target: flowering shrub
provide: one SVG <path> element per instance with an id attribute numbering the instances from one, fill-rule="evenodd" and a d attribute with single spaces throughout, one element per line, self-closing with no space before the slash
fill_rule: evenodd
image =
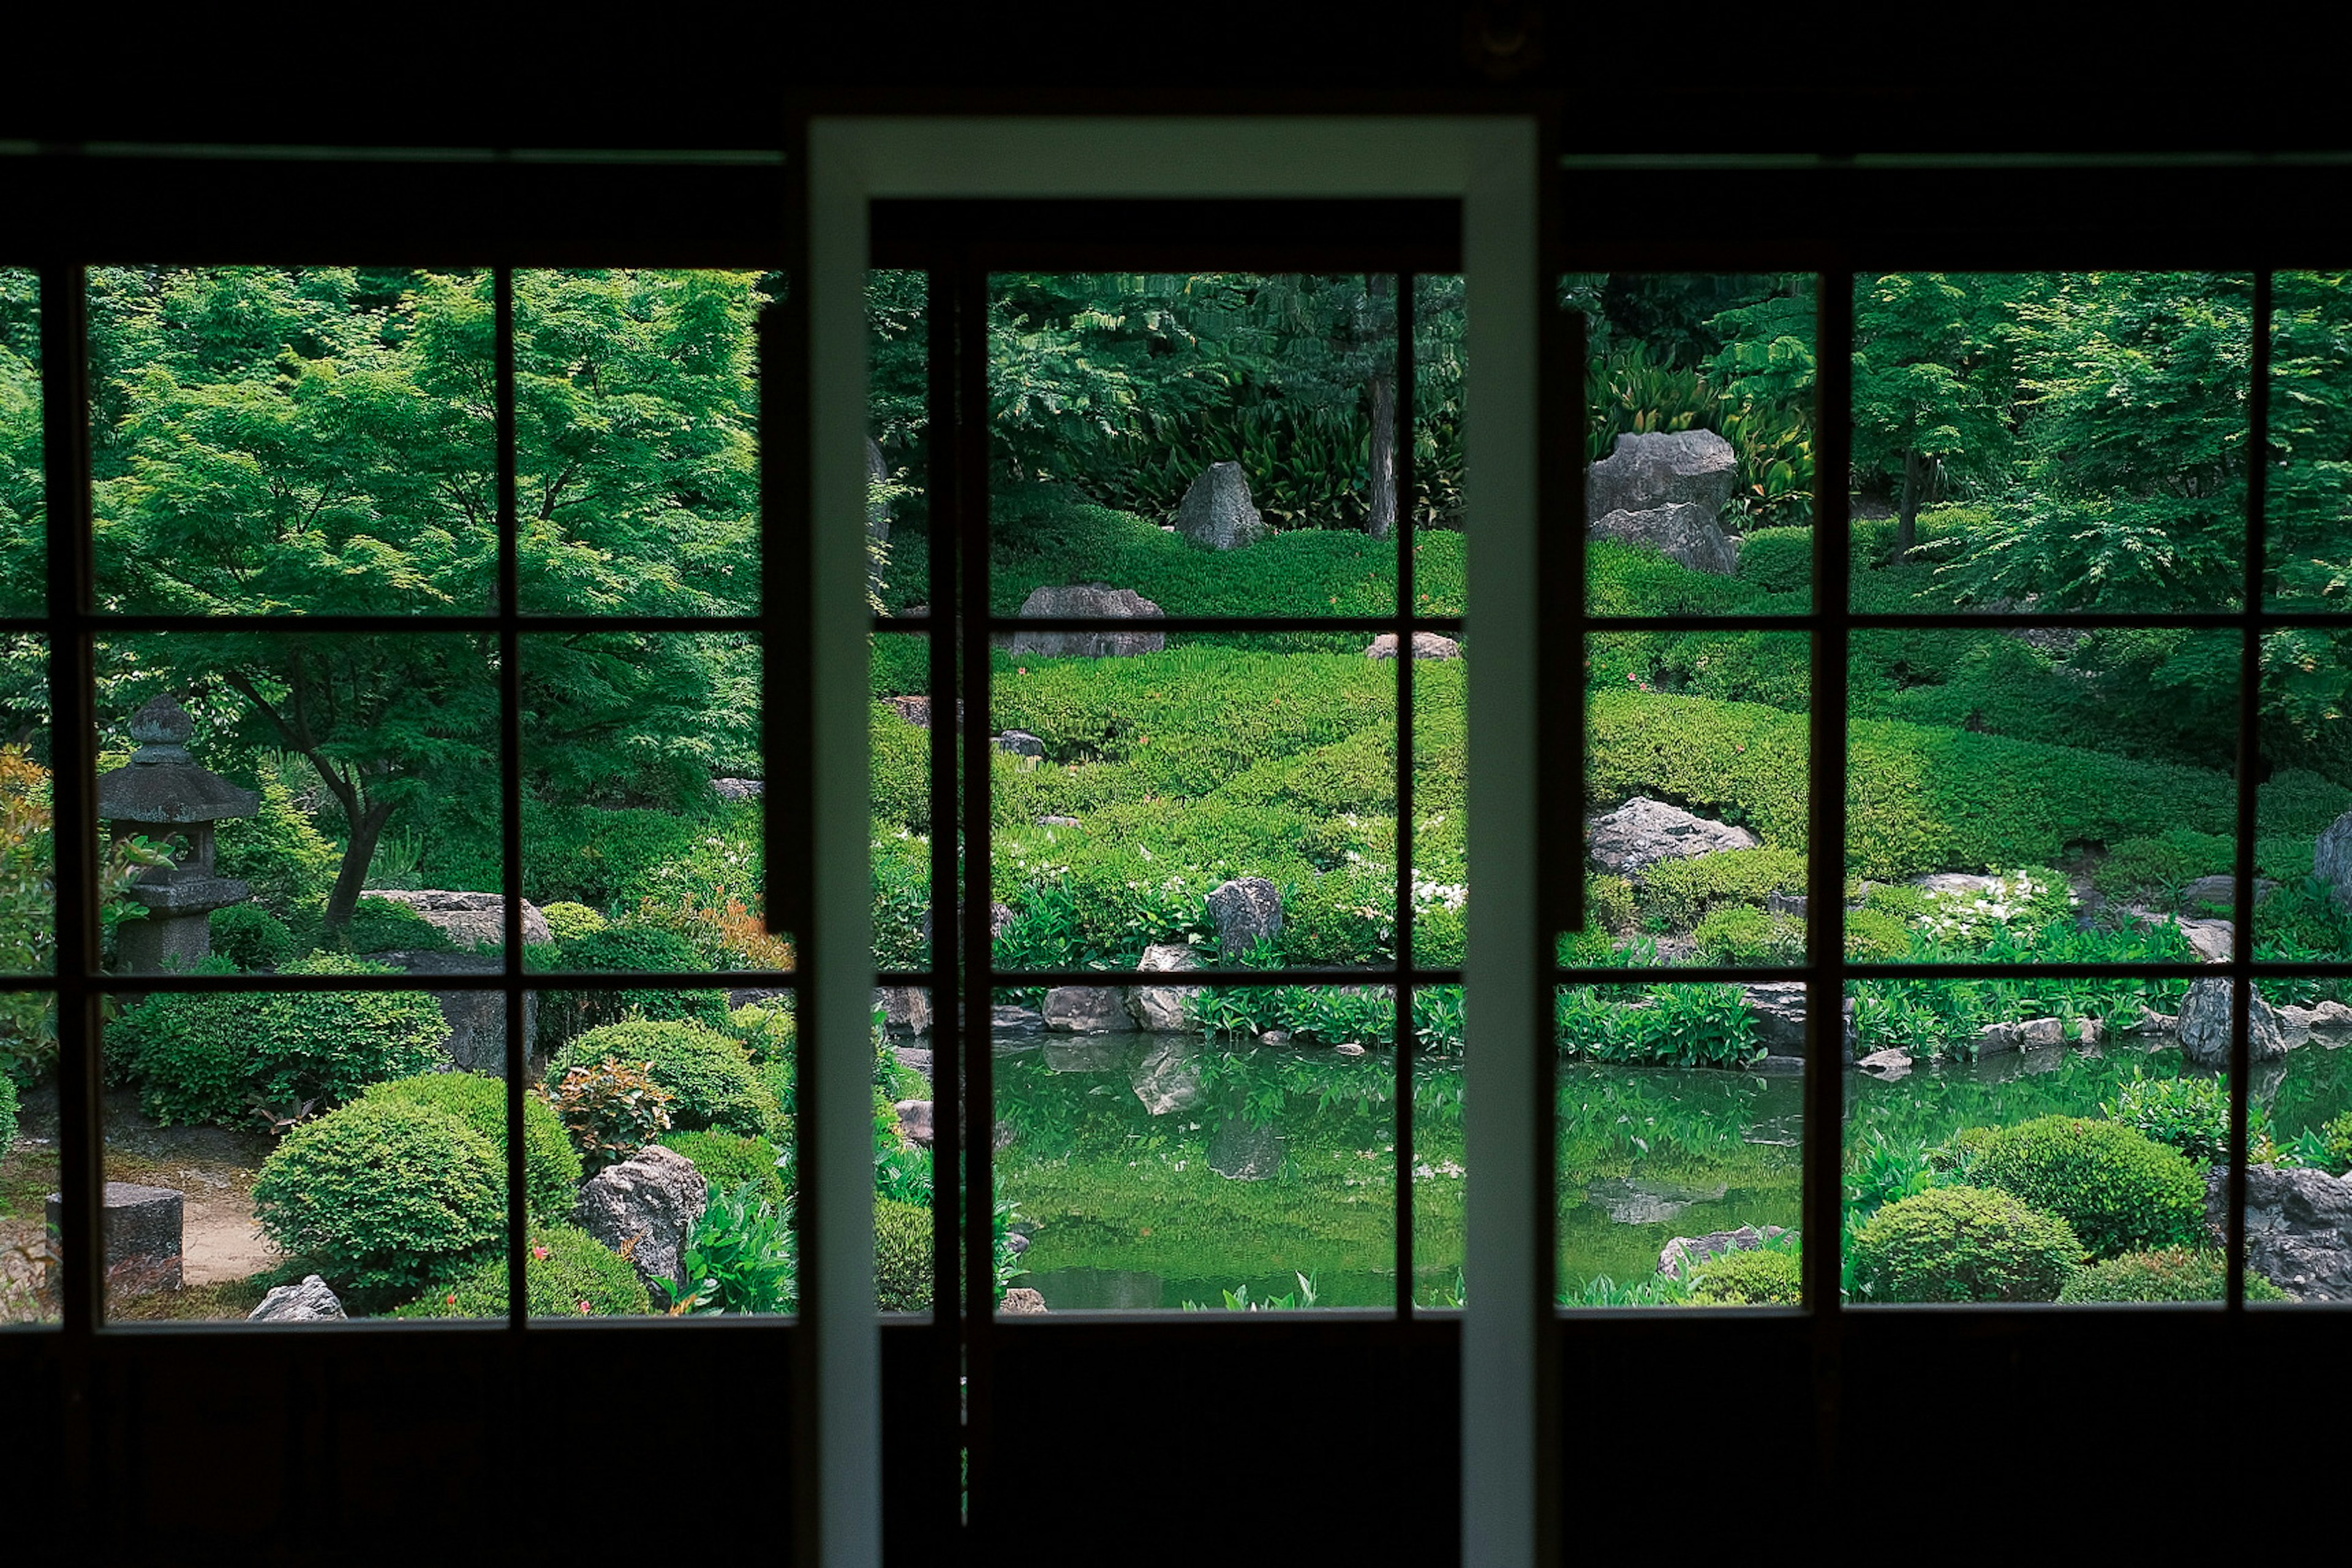
<path id="1" fill-rule="evenodd" d="M 626 1159 L 670 1129 L 670 1106 L 675 1097 L 651 1079 L 646 1067 L 607 1058 L 599 1063 L 572 1067 L 564 1071 L 551 1097 L 585 1168 L 592 1173 Z"/>
<path id="2" fill-rule="evenodd" d="M 1980 945 L 2004 934 L 2031 943 L 2034 932 L 2070 913 L 2077 900 L 2063 878 L 2045 868 L 2033 868 L 2005 874 L 1995 871 L 1993 884 L 1981 890 L 1957 889 L 1928 892 L 1916 928 L 1936 942 L 1957 945 Z"/>

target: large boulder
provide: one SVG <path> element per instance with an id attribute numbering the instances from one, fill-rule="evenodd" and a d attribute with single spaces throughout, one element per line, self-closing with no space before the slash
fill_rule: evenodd
<path id="1" fill-rule="evenodd" d="M 1139 1028 L 1151 1031 L 1181 1031 L 1190 1026 L 1185 1009 L 1190 988 L 1169 986 L 1133 987 L 1126 994 L 1126 1007 Z M 1171 973 L 1199 969 L 1198 958 L 1188 943 L 1154 943 L 1144 949 L 1137 967 L 1147 972 Z"/>
<path id="2" fill-rule="evenodd" d="M 2226 1069 L 2230 1063 L 2232 982 L 2219 977 L 2192 983 L 2181 1005 L 2176 1026 L 2184 1057 L 2192 1065 L 2210 1069 Z M 2274 1009 L 2257 994 L 2252 1000 L 2249 1037 L 2250 1059 L 2256 1063 L 2273 1061 L 2285 1057 L 2289 1038 Z"/>
<path id="3" fill-rule="evenodd" d="M 1702 506 L 1680 503 L 1635 510 L 1613 510 L 1591 522 L 1591 536 L 1657 551 L 1688 569 L 1717 575 L 1734 575 L 1738 567 L 1738 545 L 1717 523 L 1714 513 Z"/>
<path id="4" fill-rule="evenodd" d="M 2339 906 L 2352 910 L 2352 812 L 2348 812 L 2334 821 L 2319 837 L 2315 848 L 2315 875 L 2329 890 Z"/>
<path id="5" fill-rule="evenodd" d="M 1248 545 L 1270 531 L 1252 501 L 1245 479 L 1237 462 L 1213 463 L 1194 480 L 1179 505 L 1174 521 L 1175 531 L 1194 544 L 1223 552 Z"/>
<path id="6" fill-rule="evenodd" d="M 1073 1034 L 1101 1034 L 1134 1030 L 1135 1023 L 1121 1002 L 1119 991 L 1105 986 L 1064 986 L 1046 991 L 1042 1010 L 1046 1029 Z"/>
<path id="7" fill-rule="evenodd" d="M 1808 987 L 1801 982 L 1767 982 L 1745 987 L 1744 1000 L 1753 1037 L 1769 1056 L 1801 1059 L 1804 1053 Z M 1843 1006 L 1843 1047 L 1844 1059 L 1853 1060 L 1859 1039 L 1854 999 L 1848 995 Z"/>
<path id="8" fill-rule="evenodd" d="M 1593 464 L 1588 471 L 1588 522 L 1597 522 L 1613 511 L 1637 512 L 1668 506 L 1687 505 L 1701 508 L 1710 523 L 1727 502 L 1737 480 L 1737 457 L 1729 443 L 1713 431 L 1694 431 L 1619 434 L 1611 456 Z"/>
<path id="9" fill-rule="evenodd" d="M 1701 817 L 1685 810 L 1648 797 L 1637 796 L 1591 821 L 1590 853 L 1594 864 L 1604 870 L 1633 878 L 1661 861 L 1759 847 L 1761 840 L 1747 829 Z"/>
<path id="10" fill-rule="evenodd" d="M 1267 878 L 1250 877 L 1225 881 L 1208 894 L 1208 906 L 1218 937 L 1220 957 L 1226 962 L 1237 962 L 1261 942 L 1278 937 L 1283 929 L 1283 908 L 1279 891 Z"/>
<path id="11" fill-rule="evenodd" d="M 2246 1257 L 2249 1268 L 2270 1279 L 2290 1296 L 2304 1301 L 2352 1301 L 2352 1181 L 2320 1171 L 2257 1164 L 2248 1167 L 2246 1192 Z M 2207 1216 L 2217 1230 L 2226 1231 L 2228 1194 L 2226 1166 L 2215 1166 L 2208 1174 Z"/>
<path id="12" fill-rule="evenodd" d="M 370 891 L 364 896 L 406 905 L 440 931 L 460 950 L 504 944 L 504 896 L 496 893 L 439 889 L 408 891 Z M 527 900 L 522 903 L 521 926 L 525 944 L 541 944 L 552 942 L 552 932 L 540 909 Z"/>
<path id="13" fill-rule="evenodd" d="M 668 1301 L 682 1270 L 682 1250 L 709 1204 L 708 1182 L 688 1158 L 656 1144 L 598 1173 L 583 1186 L 574 1212 L 576 1224 L 630 1262 L 658 1304 Z"/>
<path id="14" fill-rule="evenodd" d="M 1782 1226 L 1768 1226 L 1759 1230 L 1752 1226 L 1743 1226 L 1735 1230 L 1717 1231 L 1696 1237 L 1676 1237 L 1669 1240 L 1659 1255 L 1659 1272 L 1682 1280 L 1711 1260 L 1737 1252 L 1761 1248 L 1768 1242 L 1788 1233 Z"/>
<path id="15" fill-rule="evenodd" d="M 347 1314 L 339 1299 L 320 1275 L 312 1273 L 298 1283 L 273 1288 L 248 1315 L 249 1321 L 279 1323 L 347 1321 Z"/>
<path id="16" fill-rule="evenodd" d="M 872 1008 L 884 1014 L 886 1028 L 892 1034 L 920 1037 L 930 1033 L 934 1022 L 929 992 L 926 987 L 875 987 Z"/>
<path id="17" fill-rule="evenodd" d="M 1162 608 L 1129 588 L 1114 588 L 1105 582 L 1064 585 L 1040 585 L 1026 597 L 1018 614 L 1025 617 L 1076 617 L 1114 619 L 1142 619 L 1162 617 Z M 1103 629 L 1021 631 L 1000 636 L 999 645 L 1013 654 L 1028 653 L 1050 657 L 1129 657 L 1162 651 L 1166 646 L 1164 633 Z"/>

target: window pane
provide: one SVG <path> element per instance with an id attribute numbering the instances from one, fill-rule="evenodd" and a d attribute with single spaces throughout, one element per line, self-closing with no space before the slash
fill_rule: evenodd
<path id="1" fill-rule="evenodd" d="M 2265 503 L 2269 542 L 2270 605 L 2294 609 L 2341 609 L 2352 583 L 2352 297 L 2343 272 L 2284 271 L 2274 274 L 2269 413 L 2273 460 L 2267 472 Z"/>
<path id="2" fill-rule="evenodd" d="M 55 1268 L 60 1255 L 47 1207 L 49 1196 L 59 1190 L 55 1000 L 45 994 L 0 992 L 0 1325 L 56 1324 L 59 1310 Z"/>
<path id="3" fill-rule="evenodd" d="M 929 328 L 928 275 L 915 270 L 885 269 L 869 272 L 867 289 L 869 374 L 868 529 L 875 589 L 884 615 L 926 614 L 930 608 L 929 478 Z"/>
<path id="4" fill-rule="evenodd" d="M 920 635 L 878 634 L 871 638 L 872 708 L 870 739 L 875 964 L 879 969 L 915 969 L 929 965 L 933 936 L 931 900 L 931 701 L 929 696 L 930 640 Z M 943 831 L 957 832 L 955 824 L 942 824 Z"/>
<path id="5" fill-rule="evenodd" d="M 2352 1301 L 2352 1061 L 2340 1013 L 2347 994 L 2344 979 L 2258 981 L 2258 1003 L 2249 1040 L 2252 1067 L 2246 1221 L 2248 1301 L 2275 1300 L 2265 1281 L 2291 1302 Z M 2208 993 L 2186 1011 L 2179 1036 L 2185 1052 L 2210 1058 L 2214 1039 L 2229 1018 L 2229 997 Z M 2218 1225 L 2227 1205 L 2220 1173 L 2207 1172 L 2208 1215 Z"/>
<path id="6" fill-rule="evenodd" d="M 1810 608 L 1813 486 L 1811 445 L 1816 281 L 1810 274 L 1571 274 L 1559 279 L 1559 307 L 1583 313 L 1587 323 L 1585 451 L 1591 609 L 1598 614 L 1797 614 Z"/>
<path id="7" fill-rule="evenodd" d="M 2110 272 L 1865 276 L 1855 280 L 1853 606 L 1865 611 L 1912 607 L 1881 603 L 1882 590 L 1910 598 L 1919 584 L 1939 608 L 2010 612 L 2218 610 L 2242 604 L 2252 280 L 2242 274 Z M 1881 574 L 1908 564 L 1933 572 Z"/>
<path id="8" fill-rule="evenodd" d="M 1811 638 L 1801 634 L 1705 633 L 1656 635 L 1602 634 L 1588 639 L 1589 929 L 1562 956 L 1573 963 L 1786 965 L 1804 962 Z"/>
<path id="9" fill-rule="evenodd" d="M 1395 1300 L 1393 992 L 1380 987 L 1199 988 L 1172 986 L 1053 991 L 1018 1003 L 1039 1007 L 1044 1028 L 1014 1033 L 999 1013 L 997 1194 L 1031 1237 L 1016 1284 L 1039 1290 L 1048 1310 L 1275 1305 L 1389 1306 Z M 1178 1026 L 1138 1030 L 1137 1016 Z"/>
<path id="10" fill-rule="evenodd" d="M 45 447 L 39 346 L 39 289 L 37 274 L 28 269 L 0 268 L 0 615 L 40 615 L 46 607 L 47 540 Z"/>
<path id="11" fill-rule="evenodd" d="M 1414 1151 L 1413 1183 L 1413 1300 L 1420 1307 L 1457 1308 L 1465 1304 L 1467 1284 L 1464 1272 L 1466 1162 L 1462 1116 L 1464 987 L 1424 987 L 1412 994 L 1415 1042 L 1412 1106 Z"/>
<path id="12" fill-rule="evenodd" d="M 937 1300 L 933 1208 L 937 1194 L 934 1148 L 939 1117 L 959 1113 L 935 1092 L 931 1033 L 934 992 L 928 986 L 878 989 L 875 996 L 876 1199 L 876 1282 L 877 1309 L 886 1313 L 929 1313 Z M 1030 1224 L 1019 1222 L 999 1204 L 995 1265 L 1000 1300 L 1020 1268 L 1019 1258 L 1029 1245 Z"/>
<path id="13" fill-rule="evenodd" d="M 2304 962 L 2352 959 L 2352 753 L 2340 718 L 2352 668 L 2342 631 L 2285 626 L 2264 632 L 2261 648 L 2264 689 L 2260 737 L 2265 776 L 2258 795 L 2253 929 L 2256 959 Z M 2234 863 L 2216 865 L 2210 853 L 2196 865 L 2161 868 L 2181 877 L 2182 897 L 2198 899 L 2207 914 L 2231 915 L 2236 889 L 2210 879 L 2213 872 L 2234 872 Z"/>
<path id="14" fill-rule="evenodd" d="M 2011 631 L 1859 630 L 1852 637 L 1847 865 L 1861 902 L 1847 918 L 1849 955 L 1869 962 L 2189 962 L 2228 958 L 2227 892 L 2215 903 L 2210 878 L 2233 868 L 2240 637 L 2234 632 L 2042 626 Z"/>
<path id="15" fill-rule="evenodd" d="M 1416 587 L 1410 611 L 1419 616 L 1460 616 L 1465 611 L 1468 511 L 1465 499 L 1462 416 L 1467 320 L 1465 286 L 1460 275 L 1433 274 L 1415 277 L 1414 395 L 1414 475 L 1416 493 L 1412 566 Z"/>
<path id="16" fill-rule="evenodd" d="M 49 743 L 47 640 L 35 635 L 0 635 L 0 723 L 13 741 L 0 747 L 0 973 L 36 973 L 53 972 L 57 962 L 53 884 L 54 849 L 51 828 L 52 781 L 47 765 Z"/>
<path id="17" fill-rule="evenodd" d="M 1558 1275 L 1560 1304 L 1568 1307 L 1795 1304 L 1799 1294 L 1798 1232 L 1801 1218 L 1803 986 L 1793 984 L 1748 988 L 1726 984 L 1566 986 L 1558 991 Z"/>
<path id="18" fill-rule="evenodd" d="M 1386 275 L 1337 277 L 1245 275 L 996 274 L 990 280 L 992 609 L 997 615 L 1149 618 L 1156 615 L 1321 616 L 1395 613 L 1395 278 Z M 1033 652 L 1072 647 L 1071 638 L 1154 640 L 1157 634 L 1108 628 L 1102 633 L 1026 633 L 1015 646 Z"/>
<path id="19" fill-rule="evenodd" d="M 2206 1222 L 2205 1177 L 2227 1127 L 2227 1087 L 2179 1046 L 2191 1036 L 2173 1022 L 2189 999 L 2187 982 L 1861 982 L 1853 986 L 1857 1071 L 1848 1071 L 1845 1146 L 1846 1283 L 1849 1302 L 2218 1300 L 2221 1265 Z"/>
<path id="20" fill-rule="evenodd" d="M 99 268 L 89 274 L 97 596 L 100 610 L 151 613 L 482 614 L 495 608 L 496 506 L 492 318 L 489 275 L 395 268 Z"/>
<path id="21" fill-rule="evenodd" d="M 997 944 L 999 964 L 1014 968 L 1161 967 L 1188 964 L 1381 965 L 1395 958 L 1396 663 L 1367 654 L 1366 633 L 1318 636 L 1315 648 L 1265 637 L 1231 637 L 1127 657 L 993 652 L 992 779 L 995 897 L 1012 911 Z"/>

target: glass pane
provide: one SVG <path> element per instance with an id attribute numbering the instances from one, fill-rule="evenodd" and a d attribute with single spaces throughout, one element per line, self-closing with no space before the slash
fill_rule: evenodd
<path id="1" fill-rule="evenodd" d="M 1811 639 L 1802 634 L 1735 632 L 1594 636 L 1587 643 L 1590 927 L 1563 952 L 1564 961 L 1582 964 L 1725 963 L 1769 967 L 1804 962 Z"/>
<path id="2" fill-rule="evenodd" d="M 1193 964 L 1377 965 L 1394 962 L 1396 669 L 1391 660 L 1366 657 L 1364 633 L 1321 639 L 1342 646 L 1315 652 L 1260 637 L 1123 657 L 1050 656 L 999 650 L 993 654 L 992 874 L 996 897 L 1010 911 L 997 943 L 998 964 L 1010 968 L 1159 968 Z"/>
<path id="3" fill-rule="evenodd" d="M 45 612 L 47 561 L 43 402 L 40 376 L 38 275 L 27 269 L 0 268 L 0 615 L 34 616 Z"/>
<path id="4" fill-rule="evenodd" d="M 2270 606 L 2302 610 L 2341 609 L 2352 583 L 2352 378 L 2347 378 L 2347 350 L 2352 350 L 2352 296 L 2344 272 L 2282 271 L 2274 274 L 2269 411 L 2272 452 L 2265 493 Z"/>
<path id="5" fill-rule="evenodd" d="M 1304 616 L 1393 615 L 1396 596 L 1395 281 L 1392 276 L 995 274 L 990 280 L 992 612 L 1000 616 L 1079 616 L 1124 621 L 1159 616 Z M 1161 646 L 1161 634 L 1108 626 L 1103 630 L 1022 633 L 1015 650 L 1139 652 Z"/>
<path id="6" fill-rule="evenodd" d="M 1462 1114 L 1464 988 L 1449 986 L 1420 988 L 1413 994 L 1415 1045 L 1412 1106 L 1414 1150 L 1413 1182 L 1413 1300 L 1420 1307 L 1458 1308 L 1466 1304 L 1464 1234 L 1466 1167 Z"/>
<path id="7" fill-rule="evenodd" d="M 1816 280 L 1811 274 L 1573 274 L 1559 279 L 1559 306 L 1583 314 L 1587 323 L 1585 450 L 1591 607 L 1597 614 L 1797 614 L 1810 609 L 1813 501 L 1812 426 Z"/>
<path id="8" fill-rule="evenodd" d="M 1462 438 L 1467 316 L 1465 281 L 1460 275 L 1431 274 L 1415 276 L 1414 510 L 1413 571 L 1416 586 L 1412 613 L 1430 616 L 1461 616 L 1465 610 L 1467 508 L 1464 497 L 1465 463 Z"/>
<path id="9" fill-rule="evenodd" d="M 1411 839 L 1415 966 L 1425 969 L 1458 967 L 1463 963 L 1468 904 L 1466 829 L 1467 737 L 1466 658 L 1418 658 L 1413 666 L 1415 732 L 1414 819 Z"/>
<path id="10" fill-rule="evenodd" d="M 869 431 L 867 454 L 869 551 L 880 615 L 929 614 L 932 592 L 929 578 L 928 332 L 928 275 L 916 270 L 883 269 L 868 274 Z"/>
<path id="11" fill-rule="evenodd" d="M 939 1116 L 959 1113 L 934 1093 L 933 1055 L 929 1040 L 934 993 L 928 987 L 878 989 L 875 995 L 876 1205 L 876 1281 L 877 1307 L 884 1312 L 929 1313 L 937 1297 L 933 1208 L 936 1193 L 934 1146 Z M 998 1299 L 1004 1301 L 1020 1271 L 1034 1226 L 1002 1201 L 997 1205 L 994 1265 Z M 1013 1297 L 1007 1310 L 1033 1310 L 1025 1297 Z M 1008 1026 L 1013 1035 L 1035 1041 L 1015 1025 Z"/>
<path id="12" fill-rule="evenodd" d="M 1693 984 L 1566 986 L 1558 991 L 1558 1273 L 1561 1306 L 1795 1305 L 1800 1296 L 1804 987 L 1790 983 L 1768 985 Z"/>
<path id="13" fill-rule="evenodd" d="M 0 1325 L 56 1324 L 60 1302 L 54 1269 L 61 1258 L 48 1203 L 62 1183 L 58 1157 L 56 1019 L 53 997 L 37 993 L 0 993 Z"/>
<path id="14" fill-rule="evenodd" d="M 2344 631 L 2289 626 L 2269 630 L 2263 637 L 2263 693 L 2260 738 L 2265 773 L 2258 794 L 2253 932 L 2256 960 L 2304 962 L 2352 959 L 2352 751 L 2341 720 L 2352 663 Z M 2178 877 L 2184 899 L 2193 896 L 2212 914 L 2227 918 L 2234 911 L 2235 883 L 2212 879 L 2235 871 L 2234 860 L 2203 845 L 2204 853 L 2192 862 L 2183 856 L 2152 868 L 2149 874 Z"/>
<path id="15" fill-rule="evenodd" d="M 488 273 L 342 268 L 97 268 L 88 274 L 97 595 L 101 610 L 154 613 L 481 614 L 495 608 L 496 502 L 491 286 Z"/>
<path id="16" fill-rule="evenodd" d="M 2231 948 L 2227 897 L 2207 879 L 2232 868 L 2240 637 L 2235 632 L 2042 626 L 2010 631 L 1862 630 L 1853 634 L 1847 865 L 1860 904 L 1848 918 L 1849 955 L 1868 961 L 2094 963 L 2226 960 Z"/>
<path id="17" fill-rule="evenodd" d="M 574 971 L 725 972 L 791 969 L 790 938 L 769 931 L 764 921 L 760 644 L 748 632 L 699 635 L 614 631 L 579 635 L 530 635 L 523 637 L 523 889 L 550 922 L 530 940 L 556 942 L 545 963 Z"/>
<path id="18" fill-rule="evenodd" d="M 2243 602 L 2252 280 L 2242 274 L 2105 272 L 1957 275 L 1921 273 L 1858 278 L 1855 285 L 1853 607 L 1867 611 L 1927 607 L 2007 612 L 2221 610 Z"/>
<path id="19" fill-rule="evenodd" d="M 352 992 L 117 994 L 106 1037 L 107 1316 L 116 1320 L 249 1319 L 273 1324 L 394 1316 L 497 1316 L 504 1302 L 506 1085 L 495 1076 L 453 1069 L 453 1028 L 467 1000 L 424 992 Z M 549 1219 L 569 1215 L 580 1166 L 545 1101 L 525 1101 L 531 1205 Z M 321 953 L 284 965 L 279 973 L 364 975 L 383 971 L 346 954 Z"/>
<path id="20" fill-rule="evenodd" d="M 2222 986 L 2221 1037 L 2226 1042 L 2227 981 L 2154 982 L 2123 980 L 2063 982 L 1857 982 L 1845 1136 L 1845 1286 L 1849 1302 L 2219 1300 L 2222 1269 L 2207 1221 L 2206 1180 L 2228 1126 L 2227 1087 L 2213 1075 L 2210 1020 L 2193 1021 L 2211 987 Z"/>
<path id="21" fill-rule="evenodd" d="M 1047 1310 L 1391 1306 L 1395 1292 L 1393 992 L 1379 987 L 1215 988 L 1175 985 L 1047 993 L 1040 999 L 1044 1030 L 997 1030 L 998 1199 L 1030 1237 L 1018 1285 L 1038 1290 Z M 1136 1017 L 1176 1027 L 1136 1029 Z"/>
<path id="22" fill-rule="evenodd" d="M 761 565 L 754 330 L 774 283 L 759 273 L 618 269 L 518 272 L 515 279 L 518 506 L 521 607 L 527 614 L 745 615 L 758 610 Z"/>
<path id="23" fill-rule="evenodd" d="M 2252 1065 L 2246 1222 L 2248 1248 L 2247 1300 L 2352 1301 L 2352 1051 L 2344 1050 L 2352 1016 L 2343 1005 L 2352 990 L 2341 977 L 2259 980 L 2257 1005 L 2249 1038 Z M 2210 1058 L 2216 1024 L 2228 1022 L 2229 998 L 2208 994 L 2187 1016 L 2200 1026 L 2180 1030 L 2184 1048 Z M 2208 1213 L 2218 1223 L 2226 1202 L 2216 1185 L 2218 1173 L 2208 1173 Z"/>
<path id="24" fill-rule="evenodd" d="M 929 965 L 933 933 L 931 901 L 931 701 L 929 696 L 930 638 L 918 634 L 878 634 L 871 638 L 872 705 L 869 752 L 872 800 L 871 858 L 874 880 L 874 958 L 877 969 L 918 969 Z"/>
<path id="25" fill-rule="evenodd" d="M 54 971 L 57 961 L 53 883 L 52 784 L 47 763 L 49 745 L 47 639 L 31 635 L 0 635 L 0 726 L 15 740 L 0 747 L 0 973 L 37 973 Z"/>

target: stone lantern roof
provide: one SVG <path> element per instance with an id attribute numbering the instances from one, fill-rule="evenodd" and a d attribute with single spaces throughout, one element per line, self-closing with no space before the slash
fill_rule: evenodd
<path id="1" fill-rule="evenodd" d="M 182 826 L 255 816 L 258 808 L 258 795 L 235 786 L 194 763 L 186 746 L 194 726 L 186 711 L 169 696 L 158 696 L 138 710 L 130 722 L 131 739 L 140 742 L 128 765 L 106 773 L 98 779 L 98 816 L 102 820 L 131 824 Z"/>

